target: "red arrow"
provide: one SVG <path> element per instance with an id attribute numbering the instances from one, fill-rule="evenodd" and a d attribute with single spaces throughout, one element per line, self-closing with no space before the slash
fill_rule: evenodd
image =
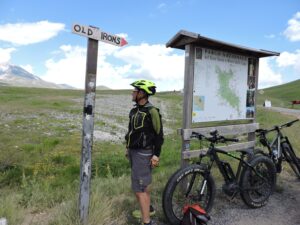
<path id="1" fill-rule="evenodd" d="M 123 38 L 121 40 L 121 44 L 119 45 L 123 46 L 129 43 Z"/>

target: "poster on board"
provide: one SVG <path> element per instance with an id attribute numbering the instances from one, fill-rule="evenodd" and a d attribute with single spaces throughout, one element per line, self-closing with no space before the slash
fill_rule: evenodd
<path id="1" fill-rule="evenodd" d="M 248 63 L 248 57 L 223 51 L 214 50 L 200 47 L 196 47 L 195 55 L 194 76 L 193 98 L 192 123 L 201 122 L 235 120 L 251 118 L 254 114 L 254 100 L 252 99 L 255 93 L 247 91 L 253 86 L 249 87 L 248 72 L 249 74 Z"/>

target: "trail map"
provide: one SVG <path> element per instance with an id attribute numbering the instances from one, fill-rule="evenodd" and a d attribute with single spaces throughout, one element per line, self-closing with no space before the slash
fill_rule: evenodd
<path id="1" fill-rule="evenodd" d="M 225 52 L 202 48 L 196 48 L 196 55 L 194 73 L 194 84 L 193 107 L 193 113 L 192 118 L 193 122 L 201 122 L 216 121 L 229 120 L 246 119 L 246 107 L 247 85 L 247 75 L 248 57 Z"/>

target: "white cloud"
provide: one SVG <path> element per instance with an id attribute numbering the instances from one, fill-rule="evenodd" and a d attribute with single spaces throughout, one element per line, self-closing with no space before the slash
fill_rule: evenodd
<path id="1" fill-rule="evenodd" d="M 164 90 L 183 89 L 184 59 L 184 54 L 182 53 L 181 55 L 174 53 L 174 49 L 167 48 L 163 45 L 156 45 L 142 44 L 138 46 L 130 46 L 119 51 L 115 53 L 116 57 L 121 59 L 131 65 L 132 70 L 129 76 L 136 79 L 143 78 L 153 80 L 157 82 L 162 81 L 160 82 L 164 84 L 161 88 Z"/>
<path id="2" fill-rule="evenodd" d="M 288 21 L 288 26 L 286 30 L 284 31 L 284 35 L 291 41 L 300 41 L 300 12 L 297 12 L 293 17 L 293 18 Z"/>
<path id="3" fill-rule="evenodd" d="M 157 8 L 160 12 L 165 13 L 167 12 L 167 5 L 164 3 L 160 3 L 157 7 Z"/>
<path id="4" fill-rule="evenodd" d="M 179 55 L 175 54 L 173 49 L 168 49 L 163 45 L 156 45 L 142 44 L 138 46 L 131 46 L 121 48 L 103 43 L 99 43 L 97 77 L 97 85 L 104 85 L 116 89 L 126 89 L 131 88 L 129 84 L 134 80 L 143 78 L 151 80 L 157 83 L 159 91 L 165 90 L 182 89 L 183 85 L 184 61 L 184 55 Z M 58 60 L 53 58 L 46 61 L 46 66 L 48 70 L 42 78 L 48 81 L 56 83 L 64 83 L 79 88 L 84 88 L 86 60 L 86 47 L 65 45 L 60 47 L 59 53 L 62 58 Z"/>
<path id="5" fill-rule="evenodd" d="M 266 37 L 264 38 L 272 39 L 276 37 L 274 34 L 269 34 L 264 36 Z"/>
<path id="6" fill-rule="evenodd" d="M 52 58 L 46 61 L 46 65 L 47 71 L 45 75 L 40 78 L 44 79 L 44 80 L 60 84 L 68 84 L 75 87 L 81 88 L 85 87 L 84 86 L 86 55 L 86 48 L 75 46 L 65 45 L 60 47 L 59 54 L 58 56 L 62 56 L 62 58 L 58 60 Z"/>
<path id="7" fill-rule="evenodd" d="M 296 71 L 300 73 L 300 49 L 299 49 L 294 52 L 296 53 L 283 52 L 276 60 L 277 63 L 279 67 L 289 67 L 289 66 L 293 67 Z"/>
<path id="8" fill-rule="evenodd" d="M 64 24 L 60 23 L 54 23 L 46 21 L 38 21 L 40 22 L 30 23 L 17 23 L 13 24 L 7 23 L 9 24 L 0 25 L 0 40 L 3 41 L 9 42 L 13 44 L 22 45 L 26 45 L 45 41 L 57 35 L 59 31 L 64 30 L 65 26 Z"/>
<path id="9" fill-rule="evenodd" d="M 20 65 L 21 67 L 27 71 L 32 74 L 35 73 L 33 71 L 33 67 L 31 65 L 27 64 L 28 65 Z"/>
<path id="10" fill-rule="evenodd" d="M 17 49 L 13 48 L 5 48 L 7 49 L 0 48 L 0 62 L 1 64 L 6 63 L 8 63 L 10 61 L 11 57 L 11 53 L 15 51 Z"/>
<path id="11" fill-rule="evenodd" d="M 260 88 L 264 88 L 272 86 L 281 84 L 283 83 L 282 79 L 282 75 L 273 71 L 271 65 L 271 60 L 274 60 L 270 58 L 261 58 L 259 62 L 259 78 L 258 87 Z"/>

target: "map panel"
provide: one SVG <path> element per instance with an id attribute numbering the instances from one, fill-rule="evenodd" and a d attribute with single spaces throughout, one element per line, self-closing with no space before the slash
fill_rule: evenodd
<path id="1" fill-rule="evenodd" d="M 197 47 L 195 57 L 193 101 L 193 107 L 192 122 L 203 122 L 214 121 L 231 120 L 246 119 L 246 104 L 248 85 L 247 86 L 248 72 L 248 57 L 221 51 Z"/>

